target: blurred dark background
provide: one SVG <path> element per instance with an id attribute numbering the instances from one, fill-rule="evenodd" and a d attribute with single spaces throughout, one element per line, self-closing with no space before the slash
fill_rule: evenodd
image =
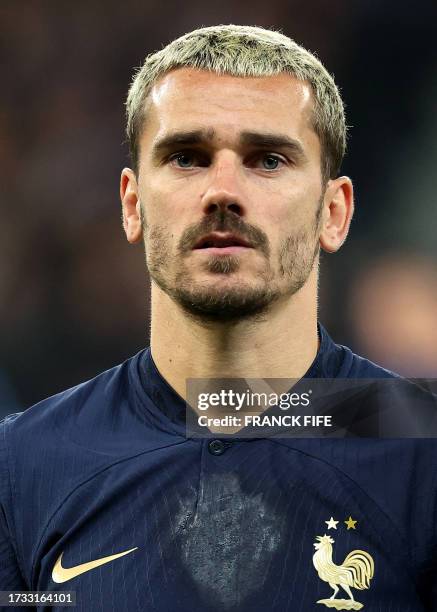
<path id="1" fill-rule="evenodd" d="M 14 412 L 116 364 L 148 345 L 149 290 L 142 248 L 128 246 L 121 228 L 118 188 L 120 169 L 129 163 L 124 142 L 124 101 L 134 68 L 140 65 L 145 55 L 193 28 L 221 23 L 260 25 L 279 29 L 316 54 L 335 77 L 346 103 L 351 142 L 342 172 L 351 176 L 355 184 L 357 209 L 348 241 L 338 254 L 322 257 L 320 318 L 338 343 L 348 344 L 357 352 L 409 376 L 436 377 L 437 365 L 437 210 L 436 194 L 437 134 L 437 59 L 435 48 L 437 10 L 432 3 L 320 0 L 265 0 L 206 2 L 88 0 L 84 2 L 0 2 L 2 84 L 0 103 L 0 194 L 2 211 L 0 223 L 0 413 Z"/>

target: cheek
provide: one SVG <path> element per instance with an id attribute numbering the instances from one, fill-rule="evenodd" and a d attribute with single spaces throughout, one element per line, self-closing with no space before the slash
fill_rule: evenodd
<path id="1" fill-rule="evenodd" d="M 303 221 L 311 216 L 316 205 L 320 198 L 321 192 L 321 186 L 316 176 L 306 171 L 296 169 L 284 175 L 282 180 L 263 181 L 252 190 L 252 194 L 259 207 L 256 213 L 266 217 L 268 216 L 276 222 L 281 223 L 288 219 L 301 220 Z"/>
<path id="2" fill-rule="evenodd" d="M 181 198 L 165 190 L 159 189 L 152 189 L 149 184 L 148 190 L 144 189 L 142 199 L 146 213 L 145 215 L 147 223 L 145 234 L 145 239 L 149 249 L 156 251 L 164 251 L 168 254 L 175 253 L 178 241 L 184 228 L 184 221 L 181 211 Z"/>
<path id="3" fill-rule="evenodd" d="M 167 218 L 166 199 L 157 189 L 153 189 L 151 185 L 147 185 L 142 187 L 140 191 L 141 200 L 143 204 L 148 225 L 151 226 L 156 225 L 156 223 L 163 220 L 163 218 Z"/>
<path id="4" fill-rule="evenodd" d="M 194 196 L 189 190 L 189 185 L 178 185 L 176 188 L 171 182 L 163 181 L 151 181 L 141 189 L 142 200 L 145 204 L 149 224 L 164 224 L 169 225 L 177 231 L 176 227 L 181 226 L 184 218 L 188 216 L 187 203 L 193 201 Z"/>
<path id="5" fill-rule="evenodd" d="M 288 227 L 288 234 L 301 230 L 307 229 L 313 226 L 316 222 L 317 215 L 320 207 L 321 193 L 321 185 L 317 184 L 307 183 L 293 190 L 290 195 L 286 208 L 286 212 L 282 220 L 282 227 Z"/>
<path id="6" fill-rule="evenodd" d="M 268 234 L 272 247 L 278 246 L 284 239 L 301 231 L 309 225 L 313 221 L 314 215 L 314 202 L 309 200 L 307 192 L 293 187 L 286 195 L 282 194 L 278 197 L 273 197 L 269 198 L 267 203 L 259 212 L 257 217 L 260 221 L 258 225 Z"/>

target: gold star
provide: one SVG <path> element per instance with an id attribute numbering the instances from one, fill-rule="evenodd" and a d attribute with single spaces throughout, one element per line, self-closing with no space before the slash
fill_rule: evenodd
<path id="1" fill-rule="evenodd" d="M 344 522 L 346 525 L 348 530 L 351 529 L 356 529 L 356 526 L 357 520 L 353 520 L 351 516 L 349 516 L 348 520 L 344 521 Z"/>
<path id="2" fill-rule="evenodd" d="M 339 521 L 335 521 L 333 517 L 331 515 L 330 521 L 325 521 L 326 525 L 327 523 L 328 529 L 337 529 L 337 525 Z"/>

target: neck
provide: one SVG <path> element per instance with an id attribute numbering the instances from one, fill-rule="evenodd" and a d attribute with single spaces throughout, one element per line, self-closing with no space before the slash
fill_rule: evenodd
<path id="1" fill-rule="evenodd" d="M 186 399 L 186 378 L 302 378 L 315 358 L 318 348 L 317 325 L 317 270 L 314 269 L 304 286 L 294 296 L 279 300 L 267 314 L 257 320 L 245 320 L 235 323 L 209 322 L 199 321 L 190 316 L 152 281 L 151 320 L 151 353 L 160 373 L 182 398 Z"/>

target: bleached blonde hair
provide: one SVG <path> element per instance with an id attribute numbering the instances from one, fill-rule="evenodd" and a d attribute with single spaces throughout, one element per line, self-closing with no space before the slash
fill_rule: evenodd
<path id="1" fill-rule="evenodd" d="M 146 117 L 146 104 L 149 93 L 156 82 L 168 72 L 177 68 L 188 67 L 241 77 L 259 77 L 275 75 L 284 72 L 310 84 L 313 94 L 313 110 L 312 127 L 320 139 L 322 151 L 321 167 L 324 180 L 335 178 L 338 174 L 346 148 L 347 127 L 345 121 L 344 106 L 338 89 L 333 78 L 314 55 L 280 32 L 257 27 L 230 24 L 200 28 L 175 39 L 161 50 L 147 56 L 143 64 L 134 75 L 126 103 L 127 125 L 126 131 L 134 170 L 138 171 L 139 153 L 139 141 Z"/>

